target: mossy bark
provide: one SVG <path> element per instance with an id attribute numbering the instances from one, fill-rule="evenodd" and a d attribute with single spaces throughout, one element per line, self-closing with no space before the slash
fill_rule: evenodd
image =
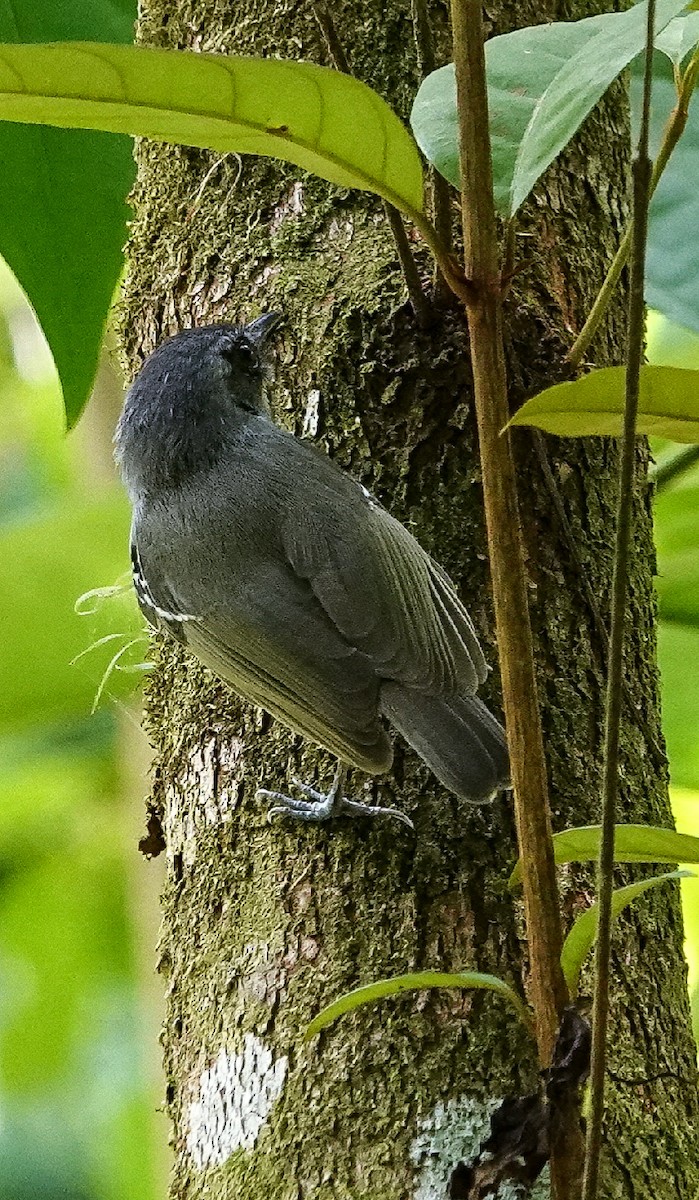
<path id="1" fill-rule="evenodd" d="M 516 851 L 509 801 L 473 810 L 450 797 L 399 742 L 391 777 L 354 781 L 354 794 L 402 807 L 415 820 L 415 836 L 390 821 L 340 821 L 334 827 L 308 828 L 280 821 L 270 827 L 254 792 L 258 785 L 287 787 L 290 775 L 329 781 L 330 759 L 230 693 L 168 640 L 159 638 L 147 693 L 147 723 L 155 747 L 154 802 L 162 813 L 169 861 L 159 962 L 169 997 L 163 1044 L 176 1161 L 171 1194 L 179 1198 L 437 1199 L 456 1160 L 474 1153 L 497 1099 L 536 1086 L 535 1048 L 511 1011 L 488 995 L 439 992 L 388 1001 L 350 1016 L 306 1046 L 302 1030 L 322 1004 L 359 983 L 413 969 L 481 969 L 520 985 L 524 952 L 520 914 L 506 882 Z M 383 208 L 368 195 L 345 193 L 279 164 L 142 143 L 122 328 L 125 354 L 131 373 L 159 340 L 184 325 L 247 318 L 275 308 L 286 315 L 276 391 L 276 416 L 299 434 L 313 437 L 399 516 L 457 580 L 492 662 L 496 664 L 465 334 L 461 315 L 450 303 L 435 305 L 431 328 L 419 329 L 408 304 Z M 516 435 L 555 826 L 589 823 L 597 814 L 602 733 L 604 651 L 579 575 L 585 572 L 605 612 L 609 590 L 617 455 L 612 442 L 546 442 L 548 459 L 574 535 L 576 554 L 564 535 L 529 431 Z M 695 1149 L 696 1091 L 677 895 L 669 888 L 644 900 L 624 921 L 616 944 L 605 1196 L 693 1198 L 699 1179 Z M 560 376 L 563 357 L 610 260 L 626 215 L 627 109 L 621 87 L 587 123 L 574 146 L 545 178 L 523 219 L 516 281 L 508 302 L 508 361 L 514 402 Z M 624 726 L 623 809 L 635 819 L 670 823 L 658 712 L 650 500 L 640 455 L 627 681 L 632 696 Z M 139 34 L 144 43 L 328 61 L 311 9 L 294 1 L 145 0 Z M 335 22 L 355 70 L 405 116 L 419 80 L 408 4 L 347 0 L 334 8 Z M 510 1 L 488 6 L 495 28 L 591 14 L 593 4 L 516 5 Z M 596 363 L 621 360 L 624 318 L 616 309 L 595 346 Z M 586 876 L 571 871 L 565 878 L 566 919 L 590 900 Z M 444 8 L 430 10 L 441 62 L 449 56 Z M 497 672 L 484 693 L 497 707 Z M 427 287 L 431 266 L 415 243 Z"/>

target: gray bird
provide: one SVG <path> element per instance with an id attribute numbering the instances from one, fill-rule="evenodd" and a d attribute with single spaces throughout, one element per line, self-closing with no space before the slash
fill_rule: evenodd
<path id="1" fill-rule="evenodd" d="M 339 767 L 327 796 L 295 781 L 305 800 L 263 790 L 258 794 L 279 802 L 272 810 L 319 822 L 335 812 L 390 814 L 410 823 L 398 810 L 360 804 L 343 796 L 347 763 L 371 774 L 389 771 L 394 753 L 382 717 L 398 730 L 447 789 L 469 802 L 486 802 L 510 782 L 504 730 L 475 694 L 488 670 L 471 620 L 446 573 L 364 487 L 338 469 L 326 455 L 277 426 L 271 419 L 266 394 L 270 371 L 264 348 L 280 317 L 267 313 L 246 326 L 219 325 L 184 331 L 162 344 L 147 360 L 128 393 L 115 436 L 117 458 L 133 507 L 131 549 L 134 583 L 139 603 L 150 624 L 164 628 L 237 692 L 338 757 Z"/>

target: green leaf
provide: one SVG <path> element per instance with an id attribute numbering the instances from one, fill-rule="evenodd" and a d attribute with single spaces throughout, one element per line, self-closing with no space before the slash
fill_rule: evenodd
<path id="1" fill-rule="evenodd" d="M 311 64 L 270 59 L 240 58 L 143 47 L 79 43 L 62 45 L 5 46 L 0 49 L 0 119 L 125 133 L 228 152 L 259 154 L 285 160 L 341 186 L 362 188 L 380 195 L 413 217 L 421 215 L 423 207 L 422 170 L 416 146 L 409 132 L 383 100 L 364 83 L 334 70 Z"/>
<path id="2" fill-rule="evenodd" d="M 577 918 L 565 941 L 561 955 L 562 970 L 572 997 L 577 993 L 580 972 L 584 961 L 596 940 L 598 924 L 598 905 L 594 904 Z M 620 914 L 632 901 L 645 892 L 669 880 L 691 877 L 693 873 L 680 870 L 637 882 L 614 891 L 612 901 L 612 919 L 616 920 Z"/>
<path id="3" fill-rule="evenodd" d="M 386 997 L 398 995 L 406 991 L 418 991 L 434 988 L 447 988 L 484 989 L 494 992 L 506 1000 L 514 1007 L 524 1024 L 532 1029 L 532 1018 L 530 1012 L 512 988 L 499 978 L 488 974 L 474 972 L 454 973 L 425 972 L 407 974 L 365 985 L 343 995 L 323 1009 L 308 1026 L 305 1032 L 305 1040 L 309 1039 L 340 1016 L 365 1004 L 373 1003 Z"/>
<path id="4" fill-rule="evenodd" d="M 673 19 L 655 39 L 655 48 L 664 54 L 675 66 L 680 67 L 683 61 L 699 42 L 699 11 Z"/>
<path id="5" fill-rule="evenodd" d="M 615 827 L 615 850 L 614 861 L 618 863 L 672 863 L 685 862 L 699 863 L 699 838 L 678 833 L 674 830 L 661 827 L 632 824 L 620 824 Z M 553 835 L 555 863 L 559 865 L 566 863 L 596 861 L 599 853 L 600 825 L 567 829 Z M 517 862 L 509 881 L 510 886 L 517 886 L 521 881 L 521 861 Z"/>
<path id="6" fill-rule="evenodd" d="M 689 231 L 699 228 L 699 190 L 696 185 L 699 174 L 699 101 L 696 94 L 689 108 L 686 126 L 655 191 L 650 208 L 645 292 L 648 304 L 679 324 L 699 333 L 699 239 L 689 235 Z M 670 63 L 659 56 L 655 64 L 651 113 L 651 155 L 655 154 L 668 119 L 676 103 L 676 94 Z M 632 129 L 640 119 L 642 80 L 640 65 L 634 64 L 631 74 L 631 97 Z"/>
<path id="7" fill-rule="evenodd" d="M 647 3 L 643 2 L 620 14 L 610 14 L 606 25 L 560 69 L 543 94 L 533 113 L 519 149 L 512 185 L 511 211 L 516 212 L 539 178 L 573 136 L 583 121 L 619 74 L 644 49 L 646 36 Z M 685 6 L 686 0 L 660 0 L 656 9 L 655 33 L 664 28 Z"/>
<path id="8" fill-rule="evenodd" d="M 94 377 L 107 314 L 122 267 L 128 215 L 126 197 L 136 176 L 130 140 L 86 131 L 78 132 L 5 123 L 0 124 L 0 159 L 3 165 L 0 187 L 0 252 L 25 290 L 44 330 L 60 377 L 69 427 L 75 423 L 88 397 Z M 135 3 L 62 0 L 60 4 L 38 5 L 32 0 L 0 0 L 0 43 L 85 38 L 130 41 L 136 13 Z"/>
<path id="9" fill-rule="evenodd" d="M 625 397 L 625 367 L 610 367 L 590 372 L 576 380 L 555 385 L 534 396 L 521 407 L 511 420 L 510 425 L 531 425 L 560 436 L 621 436 Z M 699 442 L 699 371 L 647 365 L 641 369 L 638 433 L 661 436 L 680 442 Z"/>
<path id="10" fill-rule="evenodd" d="M 493 182 L 496 207 L 505 218 L 511 215 L 512 180 L 519 147 L 538 100 L 561 68 L 578 49 L 589 41 L 610 18 L 609 13 L 574 22 L 558 22 L 523 28 L 487 41 L 485 48 L 490 130 L 493 162 Z M 411 125 L 418 144 L 429 161 L 456 187 L 460 188 L 458 118 L 454 66 L 450 64 L 428 75 L 419 89 L 411 113 Z"/>
<path id="11" fill-rule="evenodd" d="M 643 14 L 607 13 L 574 22 L 553 22 L 525 28 L 489 40 L 485 47 L 490 129 L 493 160 L 493 180 L 496 208 L 506 218 L 514 213 L 543 170 L 570 139 L 592 107 L 620 71 L 643 48 L 645 31 Z M 411 124 L 417 141 L 427 158 L 456 187 L 460 187 L 456 90 L 453 63 L 430 74 L 419 88 L 411 114 Z M 522 195 L 514 196 L 516 168 L 519 188 L 531 154 L 551 152 L 535 140 L 554 135 L 564 139 L 541 166 Z M 551 127 L 540 128 L 539 107 L 544 106 L 544 120 L 550 107 L 549 89 L 562 87 L 569 91 L 568 126 L 558 128 L 556 111 L 549 115 Z M 597 95 L 590 98 L 589 58 L 600 60 L 593 65 L 607 78 Z M 617 68 L 599 47 L 618 43 L 618 58 L 624 59 Z M 664 11 L 673 15 L 683 6 L 676 3 L 666 4 Z M 594 54 L 587 49 L 596 38 Z"/>

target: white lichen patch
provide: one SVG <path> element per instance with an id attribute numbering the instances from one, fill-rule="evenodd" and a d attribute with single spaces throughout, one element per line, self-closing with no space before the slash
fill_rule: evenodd
<path id="1" fill-rule="evenodd" d="M 313 389 L 309 393 L 304 413 L 302 429 L 302 435 L 307 436 L 316 437 L 319 429 L 320 411 L 320 400 L 321 396 L 319 390 Z"/>
<path id="2" fill-rule="evenodd" d="M 245 1034 L 242 1052 L 234 1054 L 223 1048 L 210 1068 L 205 1070 L 199 1078 L 195 1096 L 188 1108 L 187 1148 L 196 1168 L 202 1170 L 219 1166 L 237 1150 L 252 1150 L 283 1088 L 288 1065 L 287 1056 L 273 1057 L 271 1049 L 252 1033 Z"/>
<path id="3" fill-rule="evenodd" d="M 165 830 L 168 859 L 180 853 L 184 862 L 190 866 L 196 858 L 196 838 L 199 828 L 206 825 L 213 826 L 229 820 L 238 800 L 239 784 L 234 777 L 226 787 L 221 785 L 221 778 L 241 774 L 242 740 L 230 737 L 219 749 L 217 740 L 213 738 L 208 742 L 195 749 L 177 779 L 172 782 L 166 791 Z"/>
<path id="4" fill-rule="evenodd" d="M 460 1160 L 468 1162 L 477 1156 L 481 1143 L 489 1136 L 491 1115 L 502 1102 L 501 1098 L 493 1098 L 484 1102 L 466 1096 L 443 1103 L 439 1102 L 428 1116 L 420 1122 L 410 1150 L 411 1160 L 419 1172 L 417 1185 L 413 1193 L 413 1200 L 443 1200 L 452 1171 Z M 530 1200 L 542 1200 L 548 1193 L 548 1169 L 544 1170 L 541 1179 L 530 1193 Z M 519 1200 L 522 1191 L 509 1184 L 503 1184 L 497 1192 L 497 1200 Z"/>

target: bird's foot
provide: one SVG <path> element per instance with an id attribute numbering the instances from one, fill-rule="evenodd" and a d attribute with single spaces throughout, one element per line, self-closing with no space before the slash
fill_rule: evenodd
<path id="1" fill-rule="evenodd" d="M 326 794 L 295 778 L 291 782 L 307 799 L 300 799 L 275 791 L 259 788 L 256 794 L 257 799 L 276 801 L 275 805 L 268 810 L 268 820 L 272 821 L 275 816 L 282 815 L 306 822 L 321 823 L 341 814 L 346 814 L 353 817 L 392 816 L 414 830 L 413 824 L 409 817 L 395 808 L 367 805 L 345 797 L 343 789 L 346 777 L 346 768 L 338 764 L 331 787 Z"/>

